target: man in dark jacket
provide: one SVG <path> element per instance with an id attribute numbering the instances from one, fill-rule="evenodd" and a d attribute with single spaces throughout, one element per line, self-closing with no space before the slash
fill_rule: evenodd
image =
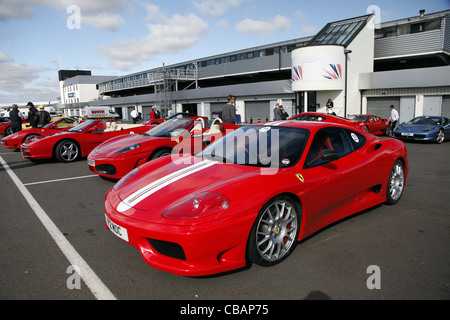
<path id="1" fill-rule="evenodd" d="M 37 123 L 38 127 L 42 127 L 51 122 L 51 117 L 49 113 L 45 110 L 43 105 L 40 105 L 37 119 Z"/>
<path id="2" fill-rule="evenodd" d="M 222 111 L 222 121 L 226 123 L 230 123 L 235 124 L 236 122 L 236 109 L 234 104 L 235 102 L 235 96 L 231 95 L 229 95 L 228 98 L 228 102 L 224 107 Z"/>
<path id="3" fill-rule="evenodd" d="M 22 130 L 22 118 L 17 104 L 13 104 L 12 107 L 12 109 L 9 114 L 10 119 L 11 123 L 11 128 L 13 132 L 14 133 L 18 132 Z"/>
<path id="4" fill-rule="evenodd" d="M 36 128 L 37 126 L 38 115 L 38 111 L 37 109 L 32 102 L 28 102 L 27 106 L 29 107 L 28 118 L 28 122 L 29 122 L 31 127 Z"/>

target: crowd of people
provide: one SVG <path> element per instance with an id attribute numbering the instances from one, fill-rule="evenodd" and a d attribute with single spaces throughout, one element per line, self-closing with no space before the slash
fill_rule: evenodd
<path id="1" fill-rule="evenodd" d="M 32 102 L 28 102 L 27 106 L 29 109 L 27 118 L 22 112 L 21 113 L 17 104 L 13 104 L 11 109 L 9 113 L 11 124 L 11 128 L 14 133 L 18 132 L 22 130 L 22 125 L 25 120 L 27 120 L 32 128 L 37 128 L 42 127 L 51 122 L 51 117 L 48 111 L 46 111 L 43 105 L 39 105 L 39 111 Z"/>

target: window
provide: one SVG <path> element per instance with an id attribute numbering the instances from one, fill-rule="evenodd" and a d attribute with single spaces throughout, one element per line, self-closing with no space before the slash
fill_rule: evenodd
<path id="1" fill-rule="evenodd" d="M 328 149 L 335 151 L 339 154 L 341 158 L 346 156 L 362 147 L 366 141 L 365 137 L 361 134 L 347 129 L 339 128 L 325 128 L 317 132 L 311 145 L 305 163 L 305 168 L 310 168 L 326 164 L 328 161 L 320 159 L 323 151 Z"/>

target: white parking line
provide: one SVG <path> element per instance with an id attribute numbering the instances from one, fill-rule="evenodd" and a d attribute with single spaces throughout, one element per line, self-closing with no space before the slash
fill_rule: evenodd
<path id="1" fill-rule="evenodd" d="M 53 222 L 48 216 L 24 185 L 13 171 L 0 155 L 0 162 L 6 171 L 26 200 L 38 218 L 52 237 L 55 242 L 66 257 L 73 266 L 78 266 L 80 269 L 80 276 L 94 295 L 99 300 L 116 300 L 116 297 L 112 293 L 78 253 Z"/>
<path id="2" fill-rule="evenodd" d="M 50 183 L 57 182 L 72 180 L 88 178 L 94 177 L 98 177 L 98 175 L 87 175 L 89 176 L 84 176 L 68 178 L 58 179 L 44 181 L 38 182 L 36 182 L 24 184 L 24 186 L 29 186 L 33 185 Z"/>

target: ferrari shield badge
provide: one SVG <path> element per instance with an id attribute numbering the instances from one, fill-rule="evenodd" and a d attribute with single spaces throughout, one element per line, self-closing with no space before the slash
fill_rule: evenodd
<path id="1" fill-rule="evenodd" d="M 304 177 L 300 174 L 296 174 L 296 176 L 303 184 L 304 182 Z"/>

